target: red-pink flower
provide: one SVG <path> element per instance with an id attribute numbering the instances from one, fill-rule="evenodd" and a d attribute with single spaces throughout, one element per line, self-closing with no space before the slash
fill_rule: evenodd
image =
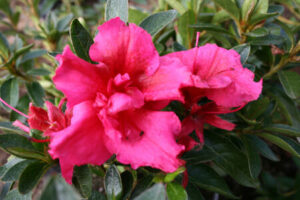
<path id="1" fill-rule="evenodd" d="M 235 50 L 227 50 L 214 44 L 207 44 L 200 47 L 196 47 L 190 50 L 177 52 L 166 55 L 166 57 L 180 60 L 184 66 L 188 69 L 191 74 L 191 78 L 190 82 L 183 90 L 185 94 L 186 100 L 190 101 L 191 104 L 197 102 L 202 97 L 206 97 L 216 103 L 217 105 L 227 107 L 237 107 L 243 105 L 248 102 L 255 100 L 259 97 L 262 89 L 262 79 L 258 82 L 254 82 L 254 73 L 243 67 L 240 61 L 240 56 Z"/>
<path id="2" fill-rule="evenodd" d="M 99 31 L 89 53 L 92 60 L 99 64 L 91 64 L 75 56 L 67 46 L 62 55 L 58 55 L 60 65 L 53 80 L 57 88 L 63 92 L 67 99 L 67 107 L 73 109 L 73 116 L 69 127 L 60 131 L 51 133 L 50 154 L 55 158 L 59 158 L 63 176 L 70 183 L 74 165 L 91 164 L 101 165 L 114 154 L 119 162 L 130 165 L 135 169 L 141 166 L 149 166 L 160 169 L 166 172 L 173 172 L 183 163 L 177 157 L 184 147 L 177 144 L 175 139 L 179 134 L 181 127 L 180 121 L 173 112 L 165 112 L 154 110 L 161 107 L 171 100 L 183 100 L 179 89 L 182 83 L 189 75 L 185 67 L 181 65 L 179 60 L 167 58 L 160 58 L 152 42 L 151 36 L 141 28 L 131 23 L 127 26 L 118 17 L 105 23 L 98 28 Z"/>

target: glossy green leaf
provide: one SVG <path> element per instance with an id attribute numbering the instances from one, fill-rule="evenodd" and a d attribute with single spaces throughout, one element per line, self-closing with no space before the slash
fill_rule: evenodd
<path id="1" fill-rule="evenodd" d="M 13 107 L 16 107 L 17 104 L 19 99 L 19 87 L 18 82 L 16 78 L 12 78 L 7 80 L 1 85 L 0 93 L 1 91 L 1 98 L 5 101 L 10 105 Z M 2 105 L 6 110 L 11 111 L 10 108 L 9 108 L 3 104 Z"/>
<path id="2" fill-rule="evenodd" d="M 231 33 L 229 31 L 218 25 L 211 24 L 207 23 L 199 23 L 195 24 L 190 26 L 190 27 L 200 31 L 204 30 L 218 32 L 224 34 L 228 34 L 230 35 Z"/>
<path id="3" fill-rule="evenodd" d="M 26 61 L 40 57 L 46 54 L 48 52 L 45 50 L 35 50 L 31 51 L 23 55 L 23 56 L 20 63 L 19 64 L 26 62 Z"/>
<path id="4" fill-rule="evenodd" d="M 24 132 L 14 126 L 13 126 L 11 122 L 0 122 L 0 129 L 5 131 L 6 132 L 10 132 L 20 134 L 24 133 Z"/>
<path id="5" fill-rule="evenodd" d="M 149 16 L 140 23 L 140 26 L 148 32 L 152 37 L 154 36 L 165 27 L 169 24 L 176 18 L 177 12 L 176 10 L 167 10 L 169 11 L 159 12 Z"/>
<path id="6" fill-rule="evenodd" d="M 32 200 L 31 196 L 33 195 L 31 193 L 25 194 L 27 195 L 20 194 L 18 190 L 16 189 L 12 189 L 14 190 L 9 191 L 4 199 L 5 200 Z"/>
<path id="7" fill-rule="evenodd" d="M 27 74 L 35 76 L 46 76 L 50 75 L 51 72 L 46 69 L 42 68 L 35 68 L 37 69 L 32 69 L 27 72 Z"/>
<path id="8" fill-rule="evenodd" d="M 246 23 L 247 21 L 251 15 L 255 8 L 256 4 L 258 0 L 244 0 L 241 11 L 242 18 Z"/>
<path id="9" fill-rule="evenodd" d="M 259 175 L 262 169 L 262 165 L 260 157 L 258 150 L 257 150 L 255 145 L 254 145 L 249 141 L 247 137 L 243 136 L 242 139 L 245 148 L 245 152 L 248 160 L 248 164 L 250 172 L 250 174 L 253 178 L 257 178 Z"/>
<path id="10" fill-rule="evenodd" d="M 261 155 L 273 161 L 279 161 L 278 157 L 277 157 L 267 144 L 267 143 L 263 141 L 263 140 L 258 137 L 254 135 L 245 135 L 245 136 L 250 144 L 254 146 L 259 151 Z"/>
<path id="11" fill-rule="evenodd" d="M 193 150 L 186 152 L 182 155 L 182 159 L 184 159 L 188 164 L 192 165 L 196 165 L 202 163 L 208 162 L 213 160 L 216 156 L 214 152 L 209 149 L 205 144 L 201 150 Z"/>
<path id="12" fill-rule="evenodd" d="M 28 93 L 28 94 L 30 98 L 34 103 L 36 105 L 40 107 L 43 107 L 44 102 L 44 98 L 45 94 L 43 87 L 37 82 L 35 82 L 35 81 L 31 83 L 27 83 L 26 86 Z"/>
<path id="13" fill-rule="evenodd" d="M 9 168 L 2 177 L 1 180 L 4 181 L 17 181 L 19 178 L 21 174 L 26 167 L 34 161 L 28 160 L 21 160 Z"/>
<path id="14" fill-rule="evenodd" d="M 267 13 L 269 6 L 269 0 L 258 0 L 258 1 L 255 7 L 254 14 L 261 13 Z"/>
<path id="15" fill-rule="evenodd" d="M 115 165 L 111 165 L 107 171 L 105 177 L 104 186 L 105 184 L 105 189 L 107 197 L 108 200 L 117 200 L 121 199 L 122 193 L 122 183 L 120 175 L 118 170 L 116 166 Z"/>
<path id="16" fill-rule="evenodd" d="M 175 0 L 165 0 L 171 7 L 179 12 L 179 14 L 183 15 L 186 11 L 186 9 L 179 1 Z"/>
<path id="17" fill-rule="evenodd" d="M 261 98 L 248 104 L 245 111 L 245 115 L 248 119 L 253 120 L 257 119 L 260 116 L 266 111 L 270 103 L 270 101 L 268 97 L 264 97 L 262 98 Z"/>
<path id="18" fill-rule="evenodd" d="M 251 38 L 253 39 L 249 40 L 249 43 L 253 45 L 267 46 L 272 45 L 279 45 L 283 43 L 284 42 L 284 38 L 282 36 L 274 35 L 266 35 L 268 36 L 261 37 Z"/>
<path id="19" fill-rule="evenodd" d="M 70 33 L 71 38 L 73 46 L 74 49 L 78 57 L 79 57 L 89 62 L 92 62 L 89 56 L 89 52 L 90 46 L 94 43 L 93 39 L 89 33 L 81 24 L 78 19 L 74 19 L 71 24 Z"/>
<path id="20" fill-rule="evenodd" d="M 160 183 L 154 185 L 153 186 L 142 193 L 138 196 L 133 199 L 134 200 L 165 200 L 166 198 L 166 191 L 164 185 Z"/>
<path id="21" fill-rule="evenodd" d="M 11 134 L 13 133 L 9 134 L 4 134 L 0 135 L 0 147 L 4 150 L 18 157 L 25 158 L 33 159 L 37 159 L 44 160 L 45 159 L 43 155 L 35 149 L 29 140 L 25 137 L 17 134 Z"/>
<path id="22" fill-rule="evenodd" d="M 300 157 L 300 154 L 287 142 L 281 138 L 275 135 L 274 135 L 267 133 L 263 133 L 259 134 L 256 134 L 262 137 L 272 143 L 276 145 L 286 151 L 290 153 L 295 156 Z"/>
<path id="23" fill-rule="evenodd" d="M 284 124 L 272 124 L 264 128 L 265 130 L 273 132 L 281 133 L 292 136 L 300 137 L 300 128 L 294 127 Z"/>
<path id="24" fill-rule="evenodd" d="M 25 168 L 20 177 L 18 187 L 19 192 L 23 194 L 29 193 L 38 183 L 41 178 L 46 172 L 49 167 L 49 166 L 47 163 L 39 161 L 32 163 Z"/>
<path id="25" fill-rule="evenodd" d="M 2 57 L 6 57 L 6 58 L 8 57 L 10 48 L 9 49 L 9 44 L 5 36 L 1 33 L 0 34 L 0 59 L 2 55 Z"/>
<path id="26" fill-rule="evenodd" d="M 105 20 L 107 21 L 111 19 L 116 17 L 120 17 L 120 19 L 126 23 L 128 20 L 128 0 L 107 0 L 105 15 Z"/>
<path id="27" fill-rule="evenodd" d="M 189 10 L 179 17 L 177 22 L 178 32 L 181 38 L 182 42 L 181 42 L 186 48 L 190 48 L 192 44 L 193 38 L 195 31 L 189 26 L 196 23 L 195 19 L 195 15 L 193 11 L 194 10 Z"/>
<path id="28" fill-rule="evenodd" d="M 54 175 L 51 179 L 50 179 L 45 188 L 44 188 L 40 197 L 39 200 L 81 200 L 82 198 L 80 196 L 72 186 L 65 182 L 65 181 L 62 177 Z M 92 199 L 95 200 L 99 200 L 97 199 Z"/>
<path id="29" fill-rule="evenodd" d="M 4 12 L 6 15 L 10 16 L 12 15 L 12 11 L 10 7 L 10 3 L 9 0 L 0 0 L 0 10 Z"/>
<path id="30" fill-rule="evenodd" d="M 283 87 L 285 92 L 290 98 L 295 99 L 300 97 L 300 86 L 299 88 L 300 82 L 300 76 L 297 72 L 289 71 L 282 71 L 278 72 L 279 79 Z"/>
<path id="31" fill-rule="evenodd" d="M 298 154 L 299 155 L 300 155 L 300 143 L 298 141 L 298 137 L 297 139 L 293 139 L 289 137 L 281 135 L 279 135 L 279 137 L 291 146 Z M 299 156 L 297 157 L 295 158 L 300 158 Z"/>
<path id="32" fill-rule="evenodd" d="M 228 12 L 228 14 L 232 16 L 232 18 L 233 18 L 237 21 L 239 21 L 240 17 L 240 11 L 236 4 L 233 1 L 229 0 L 214 0 L 214 2 Z"/>
<path id="33" fill-rule="evenodd" d="M 7 162 L 4 164 L 0 166 L 0 177 L 2 178 L 9 169 L 18 163 L 24 161 L 24 159 L 18 158 L 14 156 L 10 156 L 9 158 L 8 156 Z"/>
<path id="34" fill-rule="evenodd" d="M 19 99 L 18 105 L 17 103 L 16 109 L 17 109 L 22 112 L 24 113 L 28 113 L 29 103 L 30 105 L 30 99 L 28 95 L 27 94 L 23 96 Z M 26 120 L 26 117 L 21 115 L 18 113 L 14 111 L 12 111 L 10 117 L 10 121 L 13 121 L 18 120 L 22 121 L 22 122 Z"/>
<path id="35" fill-rule="evenodd" d="M 67 15 L 61 19 L 57 22 L 56 29 L 60 32 L 66 31 L 70 22 L 73 18 L 74 17 L 73 14 L 69 14 Z"/>
<path id="36" fill-rule="evenodd" d="M 273 13 L 261 13 L 260 15 L 260 13 L 252 17 L 251 18 L 249 22 L 249 24 L 256 24 L 268 19 L 279 15 L 279 13 L 275 12 Z"/>
<path id="37" fill-rule="evenodd" d="M 188 199 L 191 200 L 205 200 L 205 199 L 200 191 L 196 185 L 190 182 L 189 182 L 186 188 L 187 193 L 188 195 Z"/>
<path id="38" fill-rule="evenodd" d="M 250 54 L 251 48 L 252 47 L 248 44 L 241 44 L 243 45 L 239 45 L 232 48 L 233 49 L 239 53 L 240 55 L 240 59 L 242 64 L 245 64 Z"/>
<path id="39" fill-rule="evenodd" d="M 80 166 L 76 166 L 74 169 L 74 173 L 72 182 L 78 190 L 82 196 L 86 198 L 90 196 L 92 191 L 92 174 L 90 168 L 87 166 L 89 165 L 84 165 Z"/>
<path id="40" fill-rule="evenodd" d="M 106 200 L 105 196 L 101 193 L 97 191 L 93 190 L 91 196 L 87 199 L 90 200 Z"/>
<path id="41" fill-rule="evenodd" d="M 132 191 L 134 187 L 134 179 L 130 171 L 126 171 L 121 174 L 121 178 L 123 187 L 123 194 L 122 199 L 125 200 L 129 198 Z"/>
<path id="42" fill-rule="evenodd" d="M 129 8 L 129 16 L 128 21 L 129 23 L 133 23 L 137 24 L 137 25 L 141 23 L 143 19 L 144 19 L 149 16 L 148 15 L 148 14 L 137 9 L 131 8 Z"/>
<path id="43" fill-rule="evenodd" d="M 263 37 L 269 34 L 269 30 L 263 27 L 256 29 L 250 32 L 246 33 L 247 36 L 254 37 Z"/>
<path id="44" fill-rule="evenodd" d="M 217 134 L 211 132 L 205 135 L 206 146 L 213 152 L 215 153 L 214 161 L 217 165 L 219 167 L 228 174 L 239 183 L 245 186 L 252 187 L 258 187 L 258 181 L 252 177 L 249 170 L 248 161 L 246 155 L 239 149 L 227 138 L 218 134 Z"/>
<path id="45" fill-rule="evenodd" d="M 132 199 L 136 197 L 146 190 L 147 188 L 151 186 L 153 178 L 153 176 L 152 175 L 148 175 L 144 177 L 139 180 L 131 196 Z"/>
<path id="46" fill-rule="evenodd" d="M 180 184 L 176 183 L 168 183 L 167 186 L 166 190 L 168 198 L 168 200 L 187 200 L 188 198 L 187 194 L 185 190 Z"/>
<path id="47" fill-rule="evenodd" d="M 203 189 L 219 193 L 230 198 L 234 199 L 236 198 L 232 193 L 223 178 L 218 175 L 212 168 L 208 166 L 203 164 L 198 164 L 200 165 L 187 166 L 187 168 L 189 176 L 189 181 L 190 181 L 198 186 Z"/>

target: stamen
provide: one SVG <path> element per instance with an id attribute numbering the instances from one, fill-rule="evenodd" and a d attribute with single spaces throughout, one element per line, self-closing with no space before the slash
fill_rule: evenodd
<path id="1" fill-rule="evenodd" d="M 23 124 L 21 121 L 17 120 L 15 121 L 14 121 L 12 125 L 19 128 L 24 131 L 28 133 L 30 133 L 30 128 Z"/>
<path id="2" fill-rule="evenodd" d="M 23 113 L 10 105 L 1 98 L 0 97 L 0 101 L 9 108 L 14 111 L 23 116 L 27 118 L 29 118 L 29 116 Z"/>
<path id="3" fill-rule="evenodd" d="M 197 32 L 196 36 L 196 40 L 195 47 L 198 47 L 199 37 L 200 39 L 200 32 Z"/>

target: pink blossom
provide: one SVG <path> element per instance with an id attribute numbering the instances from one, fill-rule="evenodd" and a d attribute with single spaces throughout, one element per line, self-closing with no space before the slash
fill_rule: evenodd
<path id="1" fill-rule="evenodd" d="M 186 100 L 190 101 L 190 103 L 195 103 L 202 97 L 206 97 L 215 102 L 217 105 L 227 107 L 237 107 L 243 105 L 248 102 L 255 100 L 259 97 L 262 89 L 262 79 L 258 82 L 254 82 L 254 73 L 243 67 L 240 61 L 240 56 L 235 50 L 227 50 L 214 44 L 207 44 L 201 47 L 196 47 L 190 50 L 177 52 L 166 55 L 168 58 L 179 59 L 191 74 L 190 81 L 183 90 L 185 93 Z"/>
<path id="2" fill-rule="evenodd" d="M 53 158 L 59 158 L 63 176 L 70 183 L 74 165 L 90 164 L 101 165 L 114 154 L 119 162 L 130 165 L 135 169 L 141 166 L 149 166 L 160 169 L 166 172 L 173 172 L 184 162 L 176 158 L 185 147 L 176 143 L 176 139 L 181 129 L 181 124 L 174 112 L 164 112 L 155 110 L 167 104 L 171 100 L 183 100 L 179 89 L 183 81 L 189 77 L 189 73 L 179 60 L 164 58 L 160 59 L 149 34 L 141 28 L 131 23 L 128 26 L 118 18 L 107 21 L 98 28 L 99 32 L 95 38 L 95 43 L 91 46 L 89 54 L 92 60 L 99 64 L 91 64 L 79 58 L 72 53 L 69 47 L 65 48 L 63 53 L 57 57 L 60 63 L 53 80 L 57 88 L 63 92 L 68 100 L 67 107 L 73 109 L 73 115 L 70 126 L 60 131 L 51 133 L 50 153 Z"/>

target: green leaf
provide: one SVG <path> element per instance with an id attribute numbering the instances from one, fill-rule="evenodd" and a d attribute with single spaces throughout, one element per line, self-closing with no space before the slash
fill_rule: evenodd
<path id="1" fill-rule="evenodd" d="M 94 43 L 93 39 L 89 33 L 81 24 L 78 19 L 74 19 L 71 24 L 70 34 L 73 46 L 74 49 L 78 57 L 79 57 L 89 62 L 92 62 L 89 56 L 89 52 L 90 46 Z"/>
<path id="2" fill-rule="evenodd" d="M 137 24 L 137 25 L 141 23 L 143 19 L 144 19 L 149 16 L 148 15 L 148 14 L 141 11 L 137 9 L 131 8 L 129 8 L 129 15 L 128 22 Z"/>
<path id="3" fill-rule="evenodd" d="M 179 14 L 183 15 L 186 11 L 186 9 L 181 3 L 176 0 L 165 0 L 167 4 L 169 4 L 171 7 L 179 12 Z"/>
<path id="4" fill-rule="evenodd" d="M 295 156 L 300 157 L 300 154 L 287 142 L 281 138 L 277 136 L 266 133 L 262 133 L 260 134 L 256 134 L 262 137 L 272 143 L 276 145 L 286 151 L 290 153 Z"/>
<path id="5" fill-rule="evenodd" d="M 191 183 L 192 182 L 189 182 L 186 188 L 187 193 L 188 195 L 188 199 L 191 200 L 205 200 L 205 199 L 200 191 L 196 185 Z"/>
<path id="6" fill-rule="evenodd" d="M 245 113 L 245 115 L 248 119 L 252 120 L 256 119 L 264 113 L 267 109 L 270 103 L 270 101 L 268 97 L 264 97 L 259 99 L 255 101 L 254 101 L 247 105 Z"/>
<path id="7" fill-rule="evenodd" d="M 31 198 L 32 194 L 31 193 L 25 194 L 27 195 L 20 194 L 18 190 L 16 189 L 12 189 L 14 190 L 9 191 L 4 199 L 5 200 L 29 200 L 33 199 Z"/>
<path id="8" fill-rule="evenodd" d="M 25 133 L 24 132 L 17 128 L 12 125 L 11 122 L 0 122 L 0 129 L 6 131 L 19 134 Z"/>
<path id="9" fill-rule="evenodd" d="M 188 166 L 187 166 L 189 178 L 190 181 L 198 186 L 203 189 L 222 194 L 223 195 L 233 199 L 236 199 L 237 197 L 233 195 L 225 181 L 211 168 L 206 165 L 202 164 L 198 164 L 200 165 Z"/>
<path id="10" fill-rule="evenodd" d="M 75 166 L 74 171 L 73 179 L 72 181 L 75 186 L 78 190 L 82 196 L 86 198 L 90 196 L 92 191 L 92 174 L 90 169 L 87 164 L 82 166 Z"/>
<path id="11" fill-rule="evenodd" d="M 46 172 L 48 170 L 49 166 L 47 163 L 39 161 L 32 163 L 26 167 L 20 177 L 18 187 L 19 192 L 23 194 L 29 193 L 38 183 L 41 178 Z"/>
<path id="12" fill-rule="evenodd" d="M 188 198 L 187 194 L 185 190 L 180 184 L 176 183 L 168 183 L 167 186 L 167 190 L 166 188 L 168 199 L 169 200 L 187 200 Z"/>
<path id="13" fill-rule="evenodd" d="M 78 193 L 74 189 L 71 185 L 67 184 L 63 178 L 59 176 L 53 176 L 47 184 L 47 185 L 44 190 L 43 190 L 41 195 L 40 200 L 80 200 L 82 199 Z M 92 199 L 95 200 L 99 200 L 97 199 Z"/>
<path id="14" fill-rule="evenodd" d="M 125 200 L 129 198 L 134 186 L 133 183 L 134 185 L 134 179 L 131 173 L 132 172 L 126 171 L 121 174 L 121 178 L 123 187 L 123 194 L 122 199 Z"/>
<path id="15" fill-rule="evenodd" d="M 45 50 L 34 50 L 29 52 L 25 54 L 24 54 L 19 64 L 26 62 L 26 61 L 34 59 L 40 57 L 48 52 Z"/>
<path id="16" fill-rule="evenodd" d="M 0 194 L 0 199 L 4 199 L 7 194 L 12 186 L 14 184 L 11 182 L 7 182 L 3 184 L 2 187 Z"/>
<path id="17" fill-rule="evenodd" d="M 16 109 L 17 109 L 22 112 L 24 113 L 28 113 L 29 103 L 30 105 L 30 99 L 28 95 L 26 94 L 20 98 L 18 103 L 16 107 Z M 24 122 L 26 119 L 26 117 L 21 115 L 14 111 L 12 111 L 10 115 L 10 121 L 20 120 L 20 121 Z M 24 133 L 23 131 L 20 133 Z"/>
<path id="18" fill-rule="evenodd" d="M 284 42 L 284 38 L 281 36 L 275 35 L 271 35 L 271 34 L 263 37 L 259 37 L 253 38 L 249 40 L 249 43 L 253 45 L 264 46 L 268 46 L 273 44 L 274 45 L 279 45 L 283 43 Z"/>
<path id="19" fill-rule="evenodd" d="M 72 13 L 70 14 L 69 14 L 64 17 L 57 22 L 56 28 L 59 32 L 63 32 L 67 30 L 65 29 L 67 29 L 69 24 L 70 24 L 70 22 L 73 18 L 74 17 Z"/>
<path id="20" fill-rule="evenodd" d="M 269 147 L 263 140 L 258 137 L 254 135 L 245 135 L 245 137 L 247 137 L 248 142 L 252 144 L 251 145 L 255 146 L 255 148 L 259 151 L 261 155 L 273 161 L 279 161 L 278 157 L 277 157 Z"/>
<path id="21" fill-rule="evenodd" d="M 202 163 L 208 162 L 213 160 L 216 156 L 214 152 L 212 152 L 205 144 L 201 150 L 192 150 L 184 153 L 182 157 L 188 164 L 192 165 L 196 165 Z"/>
<path id="22" fill-rule="evenodd" d="M 101 193 L 97 191 L 93 190 L 91 196 L 87 199 L 90 200 L 106 200 L 105 196 Z"/>
<path id="23" fill-rule="evenodd" d="M 34 103 L 36 105 L 40 107 L 43 107 L 44 101 L 44 99 L 43 99 L 45 95 L 44 90 L 41 85 L 37 82 L 33 82 L 31 83 L 27 83 L 26 86 L 28 93 L 28 94 L 30 98 Z"/>
<path id="24" fill-rule="evenodd" d="M 107 171 L 105 177 L 105 182 L 104 180 L 106 194 L 108 200 L 117 200 L 121 199 L 122 193 L 122 183 L 120 175 L 115 165 L 111 165 Z"/>
<path id="25" fill-rule="evenodd" d="M 107 21 L 111 19 L 116 17 L 120 17 L 120 19 L 126 23 L 128 20 L 128 0 L 107 0 L 106 8 L 105 13 L 105 20 Z"/>
<path id="26" fill-rule="evenodd" d="M 269 0 L 258 0 L 258 1 L 255 7 L 254 14 L 261 13 L 267 13 L 269 6 Z"/>
<path id="27" fill-rule="evenodd" d="M 215 153 L 214 161 L 217 165 L 219 167 L 228 174 L 239 183 L 245 186 L 250 187 L 258 187 L 258 181 L 251 176 L 248 165 L 248 161 L 246 155 L 239 150 L 229 139 L 223 136 L 210 132 L 205 135 L 206 146 L 213 152 Z"/>
<path id="28" fill-rule="evenodd" d="M 182 42 L 181 42 L 186 48 L 190 48 L 193 40 L 194 33 L 195 31 L 189 26 L 196 23 L 195 16 L 193 10 L 189 10 L 179 17 L 177 22 L 178 32 L 181 38 Z"/>
<path id="29" fill-rule="evenodd" d="M 27 74 L 35 76 L 46 76 L 50 75 L 51 72 L 46 69 L 42 68 L 34 68 L 36 69 L 32 69 L 27 72 Z"/>
<path id="30" fill-rule="evenodd" d="M 271 125 L 264 128 L 265 130 L 273 132 L 282 133 L 287 135 L 292 136 L 300 137 L 300 128 L 294 127 L 284 124 L 271 124 Z"/>
<path id="31" fill-rule="evenodd" d="M 2 10 L 7 16 L 8 14 L 8 17 L 12 15 L 12 11 L 10 7 L 10 2 L 7 0 L 0 0 L 0 10 Z"/>
<path id="32" fill-rule="evenodd" d="M 231 33 L 227 30 L 220 26 L 212 24 L 206 23 L 199 23 L 195 24 L 190 26 L 190 27 L 200 31 L 204 30 L 218 32 L 223 34 L 227 34 L 231 35 Z"/>
<path id="33" fill-rule="evenodd" d="M 186 48 L 177 42 L 175 41 L 173 45 L 174 52 L 188 50 Z"/>
<path id="34" fill-rule="evenodd" d="M 147 31 L 152 37 L 154 36 L 165 27 L 169 24 L 176 18 L 177 12 L 176 10 L 169 10 L 167 11 L 161 12 L 151 15 L 145 19 L 141 22 L 140 27 L 141 27 Z"/>
<path id="35" fill-rule="evenodd" d="M 11 154 L 15 155 L 15 156 L 23 158 L 36 159 L 45 160 L 44 156 L 34 148 L 32 144 L 26 137 L 16 134 L 3 134 L 1 135 L 0 136 L 0 147 L 4 150 Z"/>
<path id="36" fill-rule="evenodd" d="M 247 21 L 251 15 L 256 5 L 257 1 L 258 0 L 244 0 L 242 7 L 241 14 L 242 14 L 242 18 L 244 22 L 248 22 Z"/>
<path id="37" fill-rule="evenodd" d="M 283 87 L 285 92 L 290 98 L 295 99 L 299 98 L 300 96 L 300 86 L 299 88 L 300 82 L 300 76 L 297 72 L 289 71 L 281 71 L 279 72 L 278 73 L 279 79 Z"/>
<path id="38" fill-rule="evenodd" d="M 19 99 L 19 87 L 18 82 L 16 78 L 12 78 L 7 80 L 1 85 L 1 90 L 0 88 L 1 94 L 1 98 L 5 101 L 10 105 L 13 107 L 16 107 L 17 104 Z M 3 104 L 1 104 L 6 110 L 10 111 L 10 108 Z"/>
<path id="39" fill-rule="evenodd" d="M 148 175 L 138 180 L 138 182 L 131 196 L 132 199 L 137 196 L 141 194 L 146 188 L 150 187 L 151 183 L 152 184 L 153 177 L 152 175 Z"/>
<path id="40" fill-rule="evenodd" d="M 8 169 L 6 172 L 2 177 L 2 181 L 17 181 L 19 178 L 21 174 L 26 167 L 34 161 L 28 160 L 21 160 Z"/>
<path id="41" fill-rule="evenodd" d="M 260 13 L 252 17 L 251 18 L 249 22 L 249 24 L 253 25 L 261 22 L 264 20 L 267 20 L 268 19 L 279 15 L 279 13 L 275 12 L 273 13 L 261 13 L 260 15 Z"/>
<path id="42" fill-rule="evenodd" d="M 5 36 L 1 33 L 0 34 L 0 58 L 1 60 L 1 56 L 5 58 L 7 58 L 9 56 L 9 52 L 10 48 L 9 49 L 9 44 Z"/>
<path id="43" fill-rule="evenodd" d="M 242 64 L 245 64 L 250 54 L 251 48 L 252 47 L 248 44 L 242 44 L 237 46 L 236 46 L 231 49 L 233 49 L 239 53 L 240 55 L 240 59 Z"/>
<path id="44" fill-rule="evenodd" d="M 145 191 L 135 198 L 132 200 L 165 200 L 166 198 L 166 192 L 163 184 L 159 183 L 154 185 L 153 186 Z"/>
<path id="45" fill-rule="evenodd" d="M 279 137 L 289 144 L 298 154 L 299 156 L 300 154 L 300 142 L 299 144 L 298 139 L 296 140 L 292 139 L 292 138 L 281 135 L 279 135 Z M 299 157 L 300 156 L 296 157 L 299 158 Z"/>
<path id="46" fill-rule="evenodd" d="M 244 136 L 242 136 L 242 140 L 245 147 L 245 152 L 247 156 L 249 168 L 250 174 L 253 178 L 257 178 L 259 175 L 262 169 L 262 165 L 258 150 L 256 148 L 249 140 L 248 142 L 248 138 Z"/>
<path id="47" fill-rule="evenodd" d="M 269 30 L 263 27 L 259 28 L 258 28 L 250 32 L 246 33 L 247 36 L 254 37 L 263 37 L 269 34 Z"/>
<path id="48" fill-rule="evenodd" d="M 239 21 L 240 17 L 240 11 L 237 6 L 233 1 L 229 0 L 214 0 L 214 2 L 228 12 L 229 15 L 237 21 Z"/>

